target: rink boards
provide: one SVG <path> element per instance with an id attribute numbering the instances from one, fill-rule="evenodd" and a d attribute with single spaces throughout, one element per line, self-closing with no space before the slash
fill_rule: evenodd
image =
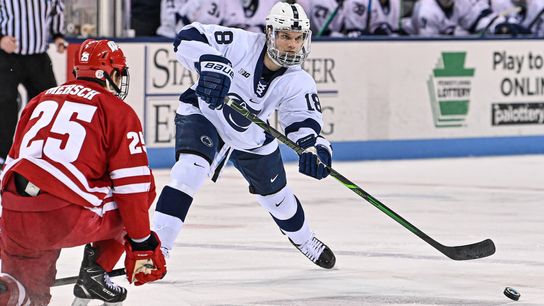
<path id="1" fill-rule="evenodd" d="M 413 158 L 544 153 L 544 53 L 539 40 L 410 40 L 392 41 L 376 40 L 372 41 L 319 41 L 313 43 L 311 53 L 304 67 L 316 80 L 324 121 L 323 134 L 333 142 L 335 158 L 342 160 Z M 173 118 L 180 93 L 196 81 L 197 75 L 187 70 L 177 62 L 170 42 L 119 42 L 127 56 L 131 77 L 130 92 L 126 100 L 136 109 L 144 126 L 149 156 L 153 167 L 167 167 L 173 163 L 174 129 Z M 66 66 L 65 58 L 51 53 L 59 83 L 71 68 Z M 295 155 L 285 154 L 286 159 L 291 160 Z"/>

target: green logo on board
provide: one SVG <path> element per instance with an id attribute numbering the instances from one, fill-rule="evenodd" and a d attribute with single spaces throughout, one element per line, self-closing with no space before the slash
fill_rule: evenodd
<path id="1" fill-rule="evenodd" d="M 463 125 L 468 113 L 469 109 L 471 89 L 471 80 L 474 75 L 475 68 L 465 68 L 465 62 L 466 52 L 442 52 L 442 55 L 427 83 L 433 112 L 434 124 L 437 127 L 458 127 Z"/>

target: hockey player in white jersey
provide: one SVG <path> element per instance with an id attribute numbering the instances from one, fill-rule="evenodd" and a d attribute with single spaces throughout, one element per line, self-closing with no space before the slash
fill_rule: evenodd
<path id="1" fill-rule="evenodd" d="M 518 14 L 522 9 L 518 4 L 513 2 L 518 2 L 520 1 L 512 0 L 489 0 L 490 8 L 496 13 L 504 16 L 513 18 L 517 18 Z"/>
<path id="2" fill-rule="evenodd" d="M 517 29 L 516 29 L 519 34 L 527 34 L 544 35 L 544 30 L 542 24 L 544 20 L 544 0 L 491 0 L 490 3 L 493 10 L 496 13 L 507 17 L 509 21 L 518 25 Z"/>
<path id="3" fill-rule="evenodd" d="M 277 0 L 242 0 L 245 18 L 246 18 L 245 22 L 247 25 L 247 30 L 252 32 L 261 33 L 265 33 L 265 20 L 272 7 L 279 1 Z"/>
<path id="4" fill-rule="evenodd" d="M 391 35 L 399 32 L 399 27 L 401 19 L 401 4 L 400 0 L 346 0 L 344 4 L 344 26 L 349 36 L 364 35 Z"/>
<path id="5" fill-rule="evenodd" d="M 242 4 L 239 0 L 231 1 L 233 0 L 161 0 L 161 25 L 157 30 L 157 34 L 165 37 L 174 38 L 182 27 L 193 22 L 199 22 L 205 24 L 218 24 L 228 26 L 244 28 L 247 27 L 244 16 Z"/>
<path id="6" fill-rule="evenodd" d="M 412 22 L 416 35 L 425 36 L 448 35 L 466 35 L 482 33 L 495 33 L 497 25 L 501 25 L 501 34 L 511 34 L 507 31 L 513 31 L 514 25 L 508 22 L 506 16 L 501 16 L 491 10 L 487 1 L 481 0 L 421 0 L 416 3 L 412 17 Z"/>
<path id="7" fill-rule="evenodd" d="M 182 19 L 185 25 L 189 24 L 193 22 L 198 22 L 204 24 L 215 24 L 233 27 L 245 28 L 244 12 L 243 10 L 242 3 L 238 0 L 187 0 L 187 1 L 183 8 L 178 12 Z"/>
<path id="8" fill-rule="evenodd" d="M 312 32 L 315 35 L 319 33 L 323 36 L 334 36 L 332 37 L 342 36 L 343 24 L 343 10 L 344 0 L 297 0 L 296 2 L 300 4 L 308 15 L 310 19 L 310 23 Z M 324 27 L 330 17 L 332 18 L 328 25 Z"/>
<path id="9" fill-rule="evenodd" d="M 320 267 L 330 269 L 335 265 L 335 257 L 332 251 L 314 235 L 309 225 L 300 202 L 287 185 L 286 176 L 277 140 L 224 104 L 224 98 L 228 95 L 265 121 L 277 110 L 279 122 L 287 137 L 307 149 L 299 158 L 299 172 L 318 179 L 326 177 L 330 173 L 324 165 L 331 165 L 332 150 L 329 142 L 320 135 L 323 121 L 315 81 L 300 67 L 310 51 L 310 26 L 308 18 L 300 5 L 279 2 L 274 5 L 266 19 L 266 34 L 254 33 L 239 29 L 194 23 L 183 28 L 178 34 L 174 42 L 174 51 L 179 62 L 200 75 L 198 82 L 180 96 L 180 104 L 176 116 L 176 162 L 171 171 L 171 179 L 161 192 L 153 219 L 154 228 L 160 237 L 165 254 L 169 253 L 183 225 L 191 203 L 207 177 L 215 179 L 220 168 L 229 158 L 249 184 L 249 190 L 263 208 L 267 210 L 281 230 L 304 255 Z"/>
<path id="10" fill-rule="evenodd" d="M 161 8 L 160 19 L 161 23 L 159 27 L 156 32 L 158 35 L 170 38 L 175 38 L 176 34 L 184 25 L 178 13 L 183 7 L 188 0 L 161 0 Z"/>
<path id="11" fill-rule="evenodd" d="M 527 29 L 531 33 L 537 36 L 544 36 L 544 0 L 518 0 L 517 3 L 522 9 L 519 14 L 520 24 Z"/>

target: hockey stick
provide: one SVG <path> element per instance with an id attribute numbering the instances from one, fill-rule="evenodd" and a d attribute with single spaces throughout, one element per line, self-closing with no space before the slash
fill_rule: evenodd
<path id="1" fill-rule="evenodd" d="M 544 15 L 544 9 L 542 9 L 532 22 L 528 25 L 527 29 L 529 29 L 530 30 L 538 21 L 542 15 L 543 13 Z"/>
<path id="2" fill-rule="evenodd" d="M 339 10 L 342 6 L 342 2 L 339 2 L 337 6 L 333 12 L 328 16 L 325 22 L 316 35 L 317 36 L 322 36 L 322 35 L 328 28 L 333 20 L 336 16 Z"/>
<path id="3" fill-rule="evenodd" d="M 372 7 L 372 0 L 368 0 L 367 11 L 366 29 L 367 34 L 368 33 L 371 33 L 371 28 L 370 30 L 371 25 Z"/>
<path id="4" fill-rule="evenodd" d="M 76 283 L 78 276 L 71 276 L 73 277 L 68 277 L 64 278 L 56 279 L 53 285 L 54 286 L 60 286 L 72 284 Z M 119 269 L 115 269 L 107 274 L 111 277 L 121 276 L 126 274 L 126 272 L 124 268 L 117 268 Z"/>
<path id="5" fill-rule="evenodd" d="M 454 260 L 465 260 L 476 259 L 486 257 L 495 253 L 495 246 L 492 240 L 488 239 L 477 243 L 467 245 L 455 246 L 446 246 L 441 244 L 430 237 L 396 213 L 348 179 L 332 168 L 327 166 L 330 171 L 330 175 L 336 179 L 345 186 L 363 198 L 368 202 L 399 223 L 404 227 L 423 240 L 448 257 Z M 299 154 L 304 153 L 304 149 L 292 141 L 280 132 L 272 127 L 232 99 L 225 97 L 225 104 L 227 105 L 249 120 L 256 124 L 268 133 L 292 149 Z"/>

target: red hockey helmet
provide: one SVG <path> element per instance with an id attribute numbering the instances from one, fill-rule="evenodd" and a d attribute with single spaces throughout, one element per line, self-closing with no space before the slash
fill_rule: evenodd
<path id="1" fill-rule="evenodd" d="M 89 79 L 95 79 L 100 81 L 105 87 L 113 92 L 123 100 L 128 93 L 129 79 L 128 69 L 123 51 L 119 48 L 115 42 L 107 40 L 98 40 L 88 39 L 82 43 L 75 58 L 74 69 L 76 78 Z M 113 81 L 112 76 L 115 71 L 121 78 L 119 84 Z"/>

